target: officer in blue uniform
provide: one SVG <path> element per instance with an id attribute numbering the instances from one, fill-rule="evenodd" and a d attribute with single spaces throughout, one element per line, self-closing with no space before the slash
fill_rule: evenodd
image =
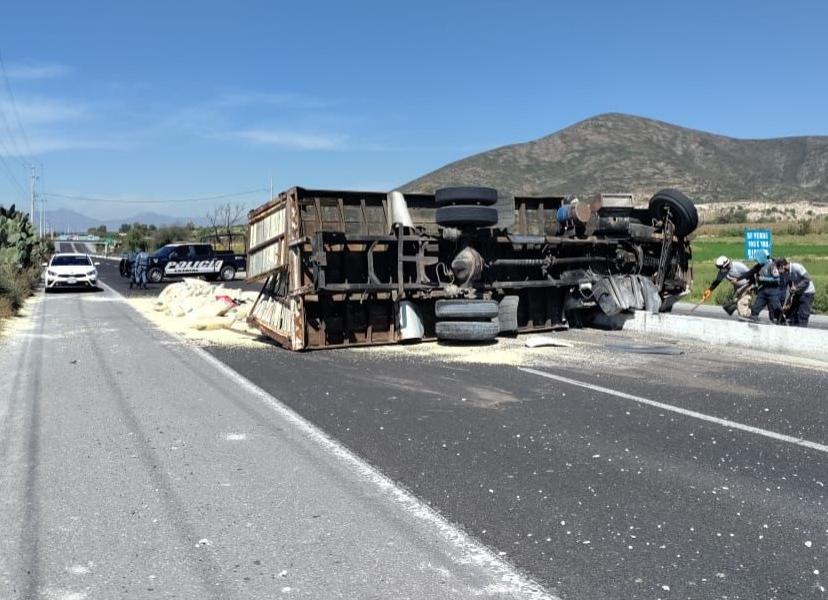
<path id="1" fill-rule="evenodd" d="M 781 315 L 782 293 L 781 283 L 779 270 L 767 251 L 763 249 L 758 251 L 756 258 L 758 263 L 757 284 L 758 290 L 752 306 L 750 319 L 756 322 L 763 309 L 767 306 L 771 323 L 778 323 Z"/>
<path id="2" fill-rule="evenodd" d="M 133 276 L 130 282 L 130 289 L 136 286 L 140 289 L 147 289 L 147 272 L 149 257 L 146 251 L 146 243 L 141 243 L 138 253 L 135 255 L 133 263 Z"/>

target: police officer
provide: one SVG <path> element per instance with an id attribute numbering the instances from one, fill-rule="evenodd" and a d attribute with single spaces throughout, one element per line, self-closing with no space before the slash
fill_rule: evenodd
<path id="1" fill-rule="evenodd" d="M 815 294 L 815 286 L 803 264 L 787 261 L 784 257 L 775 261 L 785 287 L 790 288 L 790 308 L 786 311 L 790 324 L 794 326 L 807 327 Z"/>
<path id="2" fill-rule="evenodd" d="M 728 257 L 723 255 L 718 257 L 715 262 L 718 272 L 716 277 L 703 293 L 702 301 L 707 301 L 720 283 L 726 279 L 734 286 L 735 299 L 722 307 L 731 315 L 737 308 L 742 316 L 749 314 L 749 297 L 748 292 L 751 287 L 750 268 L 742 262 L 732 260 Z"/>
<path id="3" fill-rule="evenodd" d="M 751 320 L 757 321 L 760 313 L 767 305 L 770 321 L 778 324 L 781 314 L 782 290 L 780 286 L 780 274 L 775 262 L 771 259 L 767 250 L 762 249 L 757 252 L 758 272 L 756 277 L 757 281 L 758 291 L 751 308 Z"/>
<path id="4" fill-rule="evenodd" d="M 130 282 L 130 289 L 132 289 L 134 285 L 141 289 L 147 289 L 147 271 L 149 259 L 146 249 L 146 245 L 143 241 L 139 247 L 139 252 L 134 256 L 132 278 Z"/>

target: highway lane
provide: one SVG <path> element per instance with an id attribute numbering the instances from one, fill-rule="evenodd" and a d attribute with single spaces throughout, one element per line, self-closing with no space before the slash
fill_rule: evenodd
<path id="1" fill-rule="evenodd" d="M 279 349 L 208 348 L 211 353 L 271 393 L 530 574 L 566 598 L 648 598 L 669 597 L 755 598 L 821 594 L 828 544 L 825 514 L 825 452 L 768 437 L 774 433 L 828 447 L 828 412 L 822 400 L 828 377 L 823 369 L 775 361 L 741 351 L 716 350 L 688 344 L 682 356 L 639 355 L 607 350 L 607 345 L 636 340 L 618 332 L 572 331 L 562 335 L 577 345 L 573 350 L 547 350 L 549 358 L 533 359 L 537 371 L 611 389 L 710 417 L 702 420 L 520 370 L 523 364 L 509 349 L 481 362 L 466 348 L 430 353 L 425 345 L 293 354 Z M 758 429 L 758 434 L 735 429 L 734 425 Z M 466 351 L 471 362 L 455 362 Z"/>
<path id="2" fill-rule="evenodd" d="M 764 598 L 821 595 L 828 552 L 825 453 L 539 377 L 494 356 L 490 364 L 446 362 L 441 353 L 433 357 L 412 348 L 319 352 L 300 355 L 270 350 L 210 348 L 216 356 L 274 394 L 489 545 L 566 598 Z M 747 362 L 696 348 L 679 357 L 627 355 L 611 357 L 590 348 L 576 351 L 576 360 L 560 361 L 555 350 L 536 369 L 668 403 L 714 417 L 828 444 L 827 417 L 824 401 L 825 371 Z M 613 334 L 569 332 L 567 339 L 596 343 L 618 341 Z"/>
<path id="3" fill-rule="evenodd" d="M 28 321 L 17 321 L 0 348 L 0 424 L 0 599 L 209 598 L 524 598 L 542 600 L 552 596 L 305 421 L 210 357 L 154 329 L 112 291 L 41 294 Z"/>
<path id="4" fill-rule="evenodd" d="M 781 434 L 828 446 L 828 415 L 824 406 L 825 370 L 745 354 L 686 345 L 682 356 L 637 355 L 607 349 L 608 345 L 635 339 L 616 332 L 572 331 L 561 335 L 576 345 L 574 349 L 546 349 L 528 357 L 517 352 L 515 341 L 477 349 L 428 345 L 293 354 L 274 347 L 248 348 L 209 347 L 209 352 L 279 399 L 525 572 L 565 598 L 727 598 L 822 597 L 828 552 L 828 526 L 825 515 L 825 452 L 761 434 Z M 200 427 L 207 413 L 233 414 L 235 391 L 223 397 L 186 405 L 187 417 Z M 214 461 L 218 470 L 227 468 L 225 457 L 200 453 L 188 491 L 209 507 L 201 477 L 209 470 L 200 460 Z M 580 385 L 603 387 L 722 421 L 703 420 Z M 280 460 L 273 454 L 249 456 L 256 477 L 265 477 L 264 488 L 275 483 L 265 474 Z M 162 378 L 134 386 L 173 395 L 182 393 Z M 256 486 L 248 512 L 268 512 L 263 486 Z M 127 340 L 143 322 L 135 316 L 122 334 L 102 333 Z M 521 370 L 523 366 L 578 382 L 573 384 Z M 153 404 L 137 404 L 153 418 L 163 410 Z M 259 400 L 245 406 L 268 422 Z M 728 423 L 758 428 L 758 434 L 732 428 Z M 130 363 L 130 352 L 120 352 L 125 363 Z M 185 356 L 189 348 L 172 345 Z"/>

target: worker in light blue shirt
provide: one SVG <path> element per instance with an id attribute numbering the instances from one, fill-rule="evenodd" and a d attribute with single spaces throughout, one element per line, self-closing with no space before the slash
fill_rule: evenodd
<path id="1" fill-rule="evenodd" d="M 807 327 L 815 294 L 815 286 L 809 274 L 802 264 L 788 261 L 783 257 L 775 261 L 783 282 L 783 287 L 789 290 L 790 298 L 786 305 L 785 313 L 790 324 L 794 326 Z"/>
<path id="2" fill-rule="evenodd" d="M 730 315 L 738 310 L 739 315 L 745 317 L 750 314 L 750 292 L 754 288 L 750 268 L 742 262 L 733 260 L 726 256 L 719 256 L 715 262 L 717 269 L 717 276 L 703 293 L 702 302 L 706 302 L 711 296 L 720 283 L 727 279 L 733 286 L 735 296 L 723 305 L 723 309 Z"/>

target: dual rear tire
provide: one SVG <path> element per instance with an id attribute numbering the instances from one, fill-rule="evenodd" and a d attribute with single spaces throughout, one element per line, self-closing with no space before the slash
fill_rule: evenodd
<path id="1" fill-rule="evenodd" d="M 439 340 L 467 342 L 485 342 L 495 340 L 500 330 L 498 319 L 499 304 L 493 300 L 463 299 L 441 299 L 435 303 L 435 315 L 438 320 L 435 327 L 436 336 Z"/>
<path id="2" fill-rule="evenodd" d="M 496 225 L 498 221 L 498 210 L 492 206 L 498 202 L 498 191 L 492 188 L 464 186 L 437 189 L 435 193 L 435 203 L 437 207 L 435 215 L 435 220 L 438 225 L 444 227 L 472 228 L 489 227 Z"/>

